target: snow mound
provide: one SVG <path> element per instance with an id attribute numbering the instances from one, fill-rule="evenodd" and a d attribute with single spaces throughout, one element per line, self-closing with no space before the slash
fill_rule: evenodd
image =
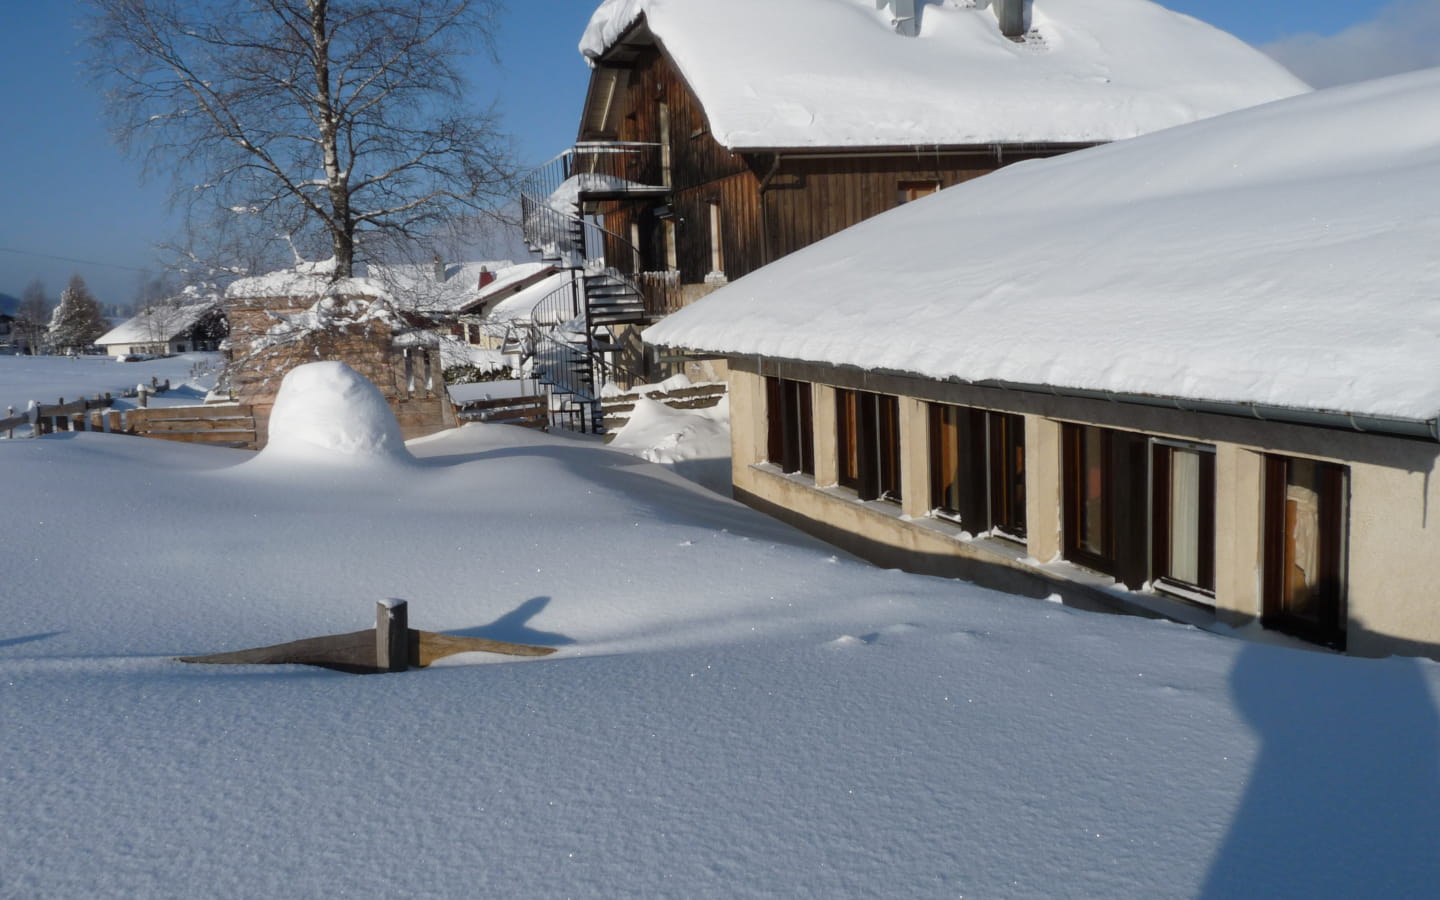
<path id="1" fill-rule="evenodd" d="M 269 422 L 269 441 L 258 458 L 331 462 L 339 460 L 413 462 L 413 458 L 405 446 L 397 419 L 377 387 L 343 362 L 324 361 L 301 365 L 284 376 Z"/>
<path id="2" fill-rule="evenodd" d="M 628 421 L 615 436 L 609 447 L 673 469 L 682 476 L 721 494 L 730 495 L 731 458 L 728 397 L 723 398 L 717 406 L 709 409 L 675 410 L 656 400 L 640 397 Z"/>

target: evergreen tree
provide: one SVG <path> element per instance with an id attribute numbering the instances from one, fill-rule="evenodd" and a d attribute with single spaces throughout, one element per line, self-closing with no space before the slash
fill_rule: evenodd
<path id="1" fill-rule="evenodd" d="M 68 285 L 61 295 L 59 304 L 53 313 L 50 324 L 50 344 L 57 349 L 73 353 L 90 346 L 109 329 L 101 314 L 98 302 L 89 291 L 82 277 L 77 274 L 72 276 Z"/>

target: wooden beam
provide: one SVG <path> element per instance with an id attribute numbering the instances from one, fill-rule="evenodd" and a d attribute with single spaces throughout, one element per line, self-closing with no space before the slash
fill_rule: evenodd
<path id="1" fill-rule="evenodd" d="M 252 649 L 178 658 L 180 662 L 206 664 L 258 665 L 273 664 L 304 664 L 357 674 L 370 674 L 388 671 L 377 664 L 377 629 L 368 629 L 361 631 L 307 639 Z M 464 652 L 484 652 L 515 656 L 539 657 L 555 653 L 554 648 L 406 629 L 407 659 L 417 667 L 425 667 L 442 658 Z"/>
<path id="2" fill-rule="evenodd" d="M 376 667 L 384 671 L 393 672 L 405 671 L 409 665 L 408 604 L 405 600 L 391 599 L 377 602 L 375 635 Z"/>

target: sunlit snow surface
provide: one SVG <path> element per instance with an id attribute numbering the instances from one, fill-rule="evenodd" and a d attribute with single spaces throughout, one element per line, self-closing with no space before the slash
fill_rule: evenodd
<path id="1" fill-rule="evenodd" d="M 1440 877 L 1440 793 L 1434 663 L 1348 659 L 1229 640 L 1168 623 L 1093 615 L 949 581 L 875 570 L 650 464 L 590 442 L 505 426 L 473 425 L 408 445 L 419 462 L 400 466 L 244 466 L 251 453 L 92 433 L 0 442 L 4 489 L 0 637 L 0 897 L 626 896 L 957 897 L 1419 896 Z M 414 627 L 558 647 L 539 662 L 472 654 L 403 675 L 360 677 L 296 667 L 191 667 L 171 659 L 368 627 L 377 599 L 407 598 Z"/>
<path id="2" fill-rule="evenodd" d="M 300 365 L 284 375 L 268 424 L 269 439 L 256 460 L 270 465 L 298 462 L 333 465 L 362 461 L 410 462 L 398 421 L 378 388 L 343 362 L 323 361 Z"/>
<path id="3" fill-rule="evenodd" d="M 920 35 L 896 35 L 889 6 L 879 11 L 871 0 L 602 0 L 580 42 L 580 52 L 593 60 L 614 44 L 642 16 L 704 108 L 706 123 L 717 142 L 732 149 L 876 146 L 924 147 L 940 145 L 1118 140 L 1307 91 L 1307 87 L 1277 63 L 1235 37 L 1147 0 L 1026 0 L 1032 32 L 1020 43 L 1002 36 L 990 3 L 955 0 L 918 1 Z"/>

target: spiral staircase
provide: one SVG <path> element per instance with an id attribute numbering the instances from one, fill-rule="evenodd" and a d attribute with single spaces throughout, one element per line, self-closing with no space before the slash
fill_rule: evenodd
<path id="1" fill-rule="evenodd" d="M 624 368 L 616 361 L 622 348 L 615 339 L 618 326 L 650 324 L 672 310 L 677 279 L 674 273 L 640 272 L 641 254 L 628 239 L 605 228 L 596 212 L 600 204 L 629 203 L 648 205 L 663 203 L 670 191 L 662 182 L 658 144 L 580 143 L 532 172 L 521 184 L 520 198 L 524 239 L 532 252 L 571 274 L 567 282 L 537 303 L 519 343 L 537 381 L 550 387 L 553 419 L 560 425 L 596 434 L 604 430 L 599 394 L 607 380 L 628 383 L 641 374 Z"/>

